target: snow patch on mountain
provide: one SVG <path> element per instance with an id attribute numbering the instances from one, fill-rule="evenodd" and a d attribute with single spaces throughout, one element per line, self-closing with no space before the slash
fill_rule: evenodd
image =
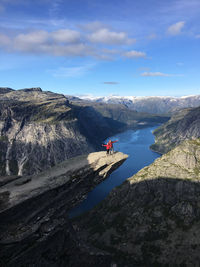
<path id="1" fill-rule="evenodd" d="M 131 109 L 137 110 L 139 112 L 145 112 L 158 114 L 165 113 L 172 113 L 180 109 L 191 107 L 196 107 L 200 106 L 200 95 L 191 95 L 178 97 L 166 96 L 123 96 L 113 95 L 105 96 L 83 95 L 78 95 L 80 96 L 76 96 L 81 100 L 86 101 L 90 101 L 99 103 L 116 104 L 121 104 Z"/>

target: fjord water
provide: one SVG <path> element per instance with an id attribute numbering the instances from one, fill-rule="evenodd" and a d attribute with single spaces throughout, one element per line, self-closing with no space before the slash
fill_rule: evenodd
<path id="1" fill-rule="evenodd" d="M 115 187 L 119 185 L 125 180 L 137 172 L 144 167 L 150 164 L 157 158 L 161 155 L 150 150 L 149 146 L 154 143 L 154 137 L 152 133 L 154 129 L 159 126 L 155 126 L 134 131 L 135 130 L 128 130 L 124 132 L 108 138 L 112 140 L 120 140 L 116 143 L 114 143 L 114 150 L 122 152 L 129 155 L 128 159 L 116 170 L 105 180 L 101 183 L 89 193 L 86 199 L 78 206 L 71 210 L 69 214 L 71 218 L 79 215 L 86 211 L 91 209 L 106 197 L 111 190 Z"/>

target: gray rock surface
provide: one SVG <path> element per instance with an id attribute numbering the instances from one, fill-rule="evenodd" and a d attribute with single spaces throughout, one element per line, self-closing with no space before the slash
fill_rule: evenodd
<path id="1" fill-rule="evenodd" d="M 106 152 L 97 152 L 67 160 L 48 170 L 38 175 L 22 177 L 10 182 L 0 188 L 0 266 L 6 267 L 27 266 L 78 266 L 110 266 L 111 259 L 108 253 L 88 245 L 87 242 L 83 242 L 72 226 L 68 218 L 68 211 L 75 205 L 85 198 L 87 193 L 96 185 L 108 176 L 114 170 L 126 160 L 127 155 L 117 152 L 113 155 L 106 156 Z"/>
<path id="2" fill-rule="evenodd" d="M 79 235 L 97 248 L 104 248 L 104 250 L 110 252 L 114 261 L 120 266 L 198 266 L 200 262 L 200 257 L 199 253 L 200 245 L 200 159 L 200 139 L 194 140 L 186 141 L 160 158 L 155 160 L 155 162 L 139 171 L 137 174 L 131 177 L 120 186 L 114 189 L 104 201 L 93 210 L 84 215 L 73 222 L 74 226 L 79 230 Z"/>
<path id="3" fill-rule="evenodd" d="M 153 132 L 155 136 L 155 144 L 151 145 L 151 149 L 160 153 L 165 153 L 169 151 L 173 148 L 175 147 L 185 140 L 194 139 L 199 138 L 200 136 L 200 107 L 197 108 L 185 109 L 184 109 L 173 115 L 171 119 L 167 122 L 162 125 Z"/>

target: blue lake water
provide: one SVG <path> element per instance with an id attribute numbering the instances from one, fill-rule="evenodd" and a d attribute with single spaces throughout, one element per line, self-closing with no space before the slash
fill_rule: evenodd
<path id="1" fill-rule="evenodd" d="M 154 137 L 152 133 L 153 130 L 159 126 L 155 126 L 134 131 L 135 130 L 128 130 L 124 132 L 108 138 L 112 140 L 120 140 L 116 143 L 114 143 L 114 150 L 122 152 L 129 155 L 129 158 L 116 170 L 105 180 L 97 186 L 90 192 L 88 194 L 87 198 L 81 203 L 70 211 L 69 215 L 71 218 L 79 215 L 82 213 L 91 209 L 106 197 L 111 190 L 115 187 L 123 183 L 123 181 L 133 175 L 141 169 L 146 166 L 150 164 L 157 158 L 161 155 L 150 150 L 149 146 L 154 143 Z"/>

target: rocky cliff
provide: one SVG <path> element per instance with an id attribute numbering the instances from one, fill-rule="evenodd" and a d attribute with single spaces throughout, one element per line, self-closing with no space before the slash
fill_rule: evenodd
<path id="1" fill-rule="evenodd" d="M 64 160 L 75 156 L 93 151 L 100 148 L 102 140 L 115 133 L 121 129 L 125 125 L 119 122 L 111 120 L 107 121 L 103 116 L 91 107 L 77 106 L 70 104 L 66 97 L 60 94 L 49 92 L 44 92 L 39 88 L 33 88 L 14 91 L 10 89 L 3 88 L 0 97 L 0 175 L 18 175 L 18 176 L 42 172 L 42 170 L 55 165 Z"/>
<path id="2" fill-rule="evenodd" d="M 5 181 L 6 185 L 0 186 L 0 266 L 4 267 L 29 266 L 35 266 L 39 267 L 52 266 L 58 267 L 71 266 L 75 267 L 82 266 L 110 266 L 111 260 L 109 254 L 94 247 L 89 245 L 79 237 L 68 218 L 68 211 L 81 200 L 86 196 L 87 192 L 104 179 L 115 169 L 119 166 L 126 160 L 127 156 L 119 152 L 107 157 L 106 152 L 96 152 L 88 155 L 84 155 L 64 161 L 56 166 L 38 175 L 19 177 L 12 181 Z"/>
<path id="3" fill-rule="evenodd" d="M 155 143 L 151 147 L 153 150 L 161 153 L 165 153 L 169 151 L 173 148 L 175 147 L 185 140 L 190 139 L 195 139 L 200 137 L 200 107 L 197 108 L 185 109 L 184 109 L 175 114 L 169 121 L 162 125 L 157 129 L 153 132 L 155 136 Z"/>
<path id="4" fill-rule="evenodd" d="M 41 88 L 27 88 L 20 90 L 15 90 L 8 88 L 0 88 L 0 176 L 10 175 L 26 175 L 40 172 L 46 168 L 51 167 L 64 160 L 82 154 L 101 149 L 101 144 L 103 140 L 129 127 L 142 127 L 162 121 L 162 117 L 140 114 L 126 109 L 120 110 L 116 107 L 106 109 L 105 105 L 98 109 L 92 106 L 83 104 L 73 104 L 63 95 L 41 90 Z"/>
<path id="5" fill-rule="evenodd" d="M 140 128 L 154 125 L 159 123 L 163 123 L 169 120 L 170 117 L 167 115 L 158 115 L 141 112 L 135 111 L 137 110 L 130 109 L 126 106 L 122 104 L 102 103 L 91 101 L 86 101 L 82 100 L 82 101 L 75 100 L 71 96 L 71 102 L 77 105 L 88 107 L 88 106 L 93 108 L 105 118 L 107 118 L 107 120 L 113 120 L 121 123 L 125 126 L 132 127 L 130 128 L 136 129 Z"/>
<path id="6" fill-rule="evenodd" d="M 73 224 L 82 238 L 97 248 L 103 249 L 111 255 L 113 261 L 119 266 L 199 266 L 200 260 L 199 249 L 200 251 L 200 152 L 200 139 L 194 140 L 186 141 L 157 160 L 151 165 L 146 167 L 130 178 L 120 186 L 114 189 L 104 201 L 93 210 L 86 214 L 74 220 Z"/>

